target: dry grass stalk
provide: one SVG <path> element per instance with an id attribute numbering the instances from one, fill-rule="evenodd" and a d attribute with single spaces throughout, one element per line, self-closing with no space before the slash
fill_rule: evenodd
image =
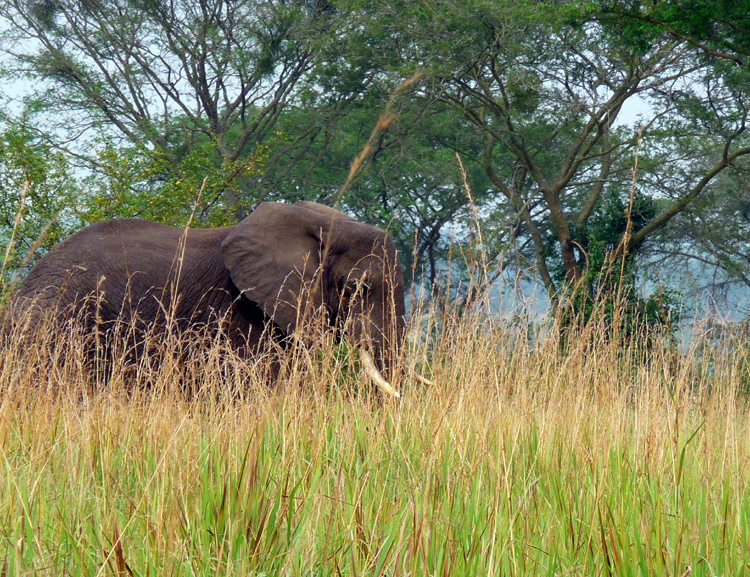
<path id="1" fill-rule="evenodd" d="M 301 360 L 288 363 L 276 386 L 271 385 L 273 355 L 240 359 L 219 337 L 188 348 L 177 336 L 156 339 L 132 365 L 124 326 L 116 340 L 120 345 L 104 375 L 90 373 L 90 352 L 74 324 L 60 332 L 44 326 L 22 342 L 13 334 L 0 352 L 0 452 L 2 456 L 0 512 L 4 519 L 30 519 L 18 503 L 38 503 L 24 489 L 37 483 L 36 495 L 51 506 L 32 509 L 42 528 L 32 536 L 13 520 L 0 536 L 8 550 L 9 573 L 35 569 L 34 558 L 61 570 L 60 547 L 73 547 L 82 557 L 67 566 L 91 575 L 111 562 L 114 570 L 177 572 L 184 550 L 191 551 L 195 572 L 290 574 L 338 566 L 342 572 L 404 574 L 439 572 L 441 559 L 454 557 L 453 574 L 493 573 L 513 565 L 519 574 L 555 558 L 588 575 L 605 560 L 604 545 L 622 569 L 638 557 L 633 542 L 665 547 L 680 568 L 714 532 L 727 482 L 740 499 L 746 489 L 741 475 L 750 453 L 747 404 L 738 388 L 746 351 L 739 340 L 706 350 L 699 341 L 681 357 L 675 371 L 663 371 L 669 352 L 657 346 L 646 355 L 628 342 L 613 346 L 610 338 L 589 327 L 585 336 L 595 346 L 570 348 L 562 355 L 554 333 L 529 339 L 519 323 L 491 322 L 478 311 L 441 320 L 423 303 L 422 323 L 409 331 L 407 363 L 429 368 L 435 383 L 428 389 L 404 385 L 399 403 L 377 403 L 365 378 L 356 368 L 356 354 L 329 341 L 309 346 L 318 335 L 286 353 Z M 741 516 L 731 503 L 725 529 L 737 537 Z M 649 557 L 655 574 L 676 574 L 675 568 L 663 572 L 658 557 Z M 64 526 L 77 530 L 75 542 L 60 541 Z M 730 545 L 704 553 L 714 564 Z M 698 497 L 718 507 L 693 511 Z M 444 325 L 448 334 L 438 341 L 432 337 Z M 95 528 L 79 519 L 100 518 Z M 202 335 L 186 335 L 191 345 Z"/>
<path id="2" fill-rule="evenodd" d="M 748 347 L 741 333 L 719 340 L 696 329 L 686 351 L 676 354 L 666 337 L 645 327 L 627 338 L 613 333 L 601 308 L 589 323 L 571 323 L 562 348 L 559 334 L 520 312 L 499 320 L 487 314 L 488 307 L 459 308 L 448 298 L 443 302 L 414 302 L 405 351 L 393 352 L 402 375 L 429 374 L 429 389 L 401 380 L 398 402 L 383 403 L 361 370 L 357 350 L 335 339 L 322 311 L 303 311 L 308 325 L 285 346 L 271 346 L 256 356 L 239 355 L 219 327 L 142 334 L 126 322 L 105 333 L 86 333 L 79 322 L 56 320 L 52 313 L 32 330 L 23 318 L 2 337 L 0 355 L 0 550 L 6 551 L 2 573 L 97 574 L 107 571 L 138 574 L 217 574 L 238 575 L 323 573 L 408 575 L 419 574 L 627 574 L 640 570 L 656 575 L 677 575 L 688 561 L 738 574 L 745 569 L 750 496 L 746 464 L 750 460 Z"/>

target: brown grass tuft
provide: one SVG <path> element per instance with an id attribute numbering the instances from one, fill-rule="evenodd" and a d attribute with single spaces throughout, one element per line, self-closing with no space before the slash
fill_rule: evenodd
<path id="1" fill-rule="evenodd" d="M 735 336 L 719 343 L 694 331 L 693 341 L 677 354 L 662 334 L 618 341 L 602 323 L 576 328 L 564 347 L 554 331 L 518 314 L 513 321 L 486 316 L 482 306 L 458 312 L 427 305 L 414 308 L 404 363 L 435 382 L 428 388 L 403 377 L 400 402 L 386 402 L 374 392 L 353 350 L 329 340 L 299 338 L 282 356 L 240 357 L 219 337 L 196 346 L 197 335 L 160 337 L 133 363 L 132 351 L 121 349 L 102 366 L 93 365 L 83 336 L 73 324 L 57 331 L 46 325 L 23 337 L 8 334 L 0 352 L 0 549 L 7 552 L 6 574 L 157 574 L 294 575 L 307 572 L 380 575 L 449 574 L 681 574 L 685 566 L 736 575 L 748 560 L 744 538 L 750 528 L 747 343 Z"/>

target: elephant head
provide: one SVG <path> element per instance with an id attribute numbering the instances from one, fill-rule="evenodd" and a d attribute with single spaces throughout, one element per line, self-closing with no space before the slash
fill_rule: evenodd
<path id="1" fill-rule="evenodd" d="M 336 210 L 314 203 L 304 201 L 294 204 L 262 203 L 227 235 L 221 246 L 224 262 L 234 283 L 244 297 L 259 304 L 267 316 L 287 334 L 298 333 L 313 313 L 323 311 L 332 326 L 347 334 L 368 360 L 368 351 L 374 356 L 381 370 L 389 371 L 404 334 L 404 282 L 396 247 L 387 233 L 375 227 L 361 223 Z"/>

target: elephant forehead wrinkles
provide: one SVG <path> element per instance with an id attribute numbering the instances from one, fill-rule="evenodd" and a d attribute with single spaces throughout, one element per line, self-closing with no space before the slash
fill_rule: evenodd
<path id="1" fill-rule="evenodd" d="M 397 263 L 397 253 L 395 245 L 388 235 L 383 231 L 375 227 L 354 221 L 342 221 L 335 224 L 332 237 L 330 251 L 335 256 L 343 256 L 354 264 L 369 257 L 386 258 L 392 260 L 392 264 Z"/>

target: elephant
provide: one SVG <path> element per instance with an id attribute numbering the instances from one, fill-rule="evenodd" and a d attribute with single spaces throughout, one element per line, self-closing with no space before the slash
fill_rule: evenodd
<path id="1" fill-rule="evenodd" d="M 301 334 L 305 320 L 313 313 L 322 313 L 330 326 L 347 333 L 376 384 L 391 395 L 399 396 L 380 372 L 389 373 L 404 338 L 405 322 L 404 280 L 395 243 L 384 230 L 360 222 L 335 209 L 309 201 L 291 203 L 262 202 L 238 225 L 216 228 L 177 228 L 139 219 L 116 219 L 99 222 L 82 229 L 43 256 L 20 284 L 11 301 L 12 316 L 17 319 L 31 314 L 31 326 L 48 315 L 76 314 L 100 329 L 122 319 L 139 323 L 139 330 L 163 331 L 170 321 L 180 332 L 207 325 L 219 318 L 231 344 L 245 354 L 257 354 L 266 335 L 275 334 L 276 342 Z"/>

